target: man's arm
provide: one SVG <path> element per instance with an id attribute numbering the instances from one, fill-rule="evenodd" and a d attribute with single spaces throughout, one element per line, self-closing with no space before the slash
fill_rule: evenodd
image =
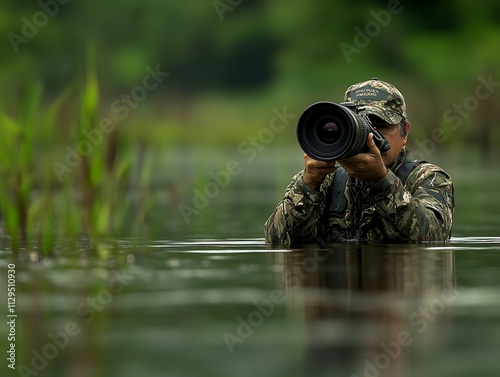
<path id="1" fill-rule="evenodd" d="M 314 243 L 317 233 L 317 223 L 321 215 L 321 205 L 324 200 L 324 190 L 318 191 L 313 189 L 306 184 L 303 179 L 304 172 L 300 172 L 293 177 L 285 192 L 285 195 L 265 224 L 265 237 L 266 243 L 288 245 Z"/>
<path id="2" fill-rule="evenodd" d="M 287 245 L 313 243 L 317 235 L 317 223 L 321 215 L 325 194 L 332 181 L 332 174 L 335 170 L 335 161 L 316 161 L 304 153 L 304 159 L 305 167 L 304 171 L 295 175 L 286 190 L 284 199 L 280 202 L 275 210 L 265 223 L 265 234 L 266 242 L 273 244 L 280 244 Z"/>
<path id="3" fill-rule="evenodd" d="M 388 172 L 386 176 L 370 188 L 366 194 L 370 196 L 379 214 L 403 236 L 412 241 L 440 241 L 449 239 L 451 234 L 452 220 L 454 209 L 454 192 L 452 180 L 448 174 L 438 167 L 432 164 L 425 163 L 417 166 L 407 179 L 406 188 L 393 172 Z"/>

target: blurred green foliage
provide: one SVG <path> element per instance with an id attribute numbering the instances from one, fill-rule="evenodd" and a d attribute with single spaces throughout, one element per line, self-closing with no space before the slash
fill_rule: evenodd
<path id="1" fill-rule="evenodd" d="M 120 145 L 121 133 L 117 130 L 105 136 L 98 126 L 99 85 L 96 78 L 94 66 L 94 53 L 90 50 L 84 80 L 77 86 L 80 90 L 72 100 L 70 88 L 64 91 L 46 107 L 42 106 L 43 87 L 26 83 L 18 112 L 13 117 L 0 111 L 0 126 L 3 132 L 3 146 L 0 150 L 0 176 L 2 183 L 0 187 L 0 206 L 2 218 L 2 226 L 9 237 L 12 250 L 17 251 L 22 247 L 30 246 L 45 255 L 52 254 L 55 241 L 85 237 L 94 251 L 102 252 L 101 240 L 105 238 L 140 234 L 143 225 L 144 213 L 150 204 L 143 192 L 149 188 L 151 173 L 150 154 L 139 159 L 137 150 L 132 150 L 129 145 Z M 72 121 L 78 131 L 67 134 L 60 132 L 60 115 L 64 107 L 70 100 L 78 105 L 74 112 Z M 132 160 L 140 161 L 134 165 L 140 172 L 133 185 L 135 198 L 130 200 L 128 193 L 131 188 Z M 52 144 L 62 147 L 60 151 L 55 152 L 48 147 Z"/>
<path id="2" fill-rule="evenodd" d="M 430 2 L 388 0 L 336 1 L 190 0 L 181 2 L 172 0 L 44 0 L 25 2 L 5 0 L 0 5 L 0 34 L 5 36 L 0 48 L 0 112 L 5 146 L 2 153 L 4 184 L 1 191 L 6 229 L 16 239 L 22 240 L 39 230 L 52 229 L 62 222 L 69 237 L 82 231 L 91 238 L 120 233 L 126 226 L 131 199 L 123 195 L 131 184 L 141 192 L 134 200 L 136 226 L 142 227 L 152 199 L 147 199 L 155 188 L 158 201 L 170 202 L 174 225 L 183 223 L 175 204 L 191 201 L 194 187 L 202 187 L 210 178 L 206 172 L 223 168 L 228 160 L 214 162 L 210 149 L 226 147 L 244 167 L 248 157 L 239 148 L 269 126 L 277 109 L 297 116 L 312 102 L 323 100 L 341 101 L 348 85 L 376 76 L 395 85 L 404 93 L 412 126 L 409 148 L 432 160 L 454 159 L 453 167 L 469 163 L 495 165 L 499 158 L 500 132 L 497 121 L 500 117 L 500 2 L 487 0 L 477 3 L 466 0 Z M 73 172 L 55 171 L 53 161 L 67 163 L 68 151 L 89 140 L 86 134 L 111 126 L 113 131 L 101 133 L 104 142 L 95 143 L 93 151 Z M 281 132 L 273 134 L 271 149 L 287 146 L 301 159 L 292 122 Z M 289 179 L 288 170 L 273 168 L 280 185 Z M 203 157 L 188 161 L 183 152 L 187 147 Z M 62 213 L 52 203 L 70 203 Z M 161 234 L 164 226 L 160 218 L 153 228 Z M 50 198 L 54 190 L 60 190 L 63 199 Z M 61 174 L 68 178 L 62 186 L 57 180 Z M 50 249 L 51 239 L 45 237 L 46 249 Z"/>
<path id="3" fill-rule="evenodd" d="M 28 2 L 5 0 L 0 7 L 0 33 L 6 37 L 1 47 L 2 65 L 0 79 L 3 84 L 0 96 L 4 108 L 12 109 L 19 100 L 19 88 L 27 81 L 42 81 L 47 91 L 47 101 L 76 80 L 84 69 L 86 47 L 89 43 L 96 46 L 97 72 L 102 92 L 100 107 L 109 113 L 112 102 L 142 82 L 147 66 L 159 66 L 171 75 L 122 123 L 135 125 L 128 134 L 133 141 L 142 140 L 162 146 L 183 143 L 234 144 L 268 124 L 272 108 L 287 105 L 291 112 L 300 113 L 309 102 L 326 99 L 340 101 L 346 87 L 351 83 L 377 76 L 398 86 L 407 98 L 409 118 L 414 123 L 413 134 L 422 140 L 436 127 L 447 127 L 443 112 L 473 94 L 479 76 L 500 80 L 500 3 L 490 0 L 475 3 L 467 0 L 433 2 L 429 3 L 406 0 L 362 1 L 357 2 L 324 0 L 312 2 L 244 0 L 199 1 L 149 0 L 68 1 L 44 0 Z M 496 104 L 500 95 L 496 90 L 487 101 L 483 101 L 470 116 L 463 116 L 463 126 L 452 131 L 443 148 L 467 142 L 491 151 L 500 140 L 496 125 L 500 110 Z M 340 47 L 342 43 L 351 45 L 355 51 L 348 58 Z M 278 139 L 287 143 L 295 141 L 291 132 Z M 22 44 L 14 35 L 25 38 Z"/>

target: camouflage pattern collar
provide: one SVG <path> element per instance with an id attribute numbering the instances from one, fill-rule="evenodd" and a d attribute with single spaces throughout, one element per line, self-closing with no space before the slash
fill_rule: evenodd
<path id="1" fill-rule="evenodd" d="M 395 161 L 387 167 L 387 168 L 393 172 L 396 172 L 401 166 L 407 158 L 409 152 L 405 144 Z"/>

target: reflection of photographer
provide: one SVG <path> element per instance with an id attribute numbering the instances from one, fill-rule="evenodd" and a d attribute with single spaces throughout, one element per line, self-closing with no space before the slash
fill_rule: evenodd
<path id="1" fill-rule="evenodd" d="M 453 334 L 453 305 L 461 293 L 455 288 L 456 276 L 454 249 L 429 250 L 413 244 L 402 246 L 371 244 L 337 243 L 326 249 L 307 247 L 278 255 L 274 254 L 276 263 L 283 266 L 278 279 L 283 281 L 288 315 L 295 320 L 293 328 L 304 333 L 306 342 L 306 358 L 307 376 L 385 376 L 432 375 L 427 367 L 417 361 L 422 352 L 437 353 Z M 416 373 L 423 369 L 427 373 Z"/>
<path id="2" fill-rule="evenodd" d="M 361 239 L 400 242 L 449 239 L 451 230 L 454 205 L 452 180 L 448 174 L 438 166 L 422 161 L 409 161 L 406 145 L 410 124 L 406 119 L 406 107 L 403 95 L 392 85 L 376 78 L 350 86 L 345 93 L 344 103 L 340 105 L 324 102 L 310 106 L 302 115 L 297 130 L 299 143 L 305 152 L 305 169 L 293 177 L 282 200 L 265 224 L 266 242 L 274 244 L 295 244 L 314 243 L 319 236 L 329 242 L 344 239 Z"/>

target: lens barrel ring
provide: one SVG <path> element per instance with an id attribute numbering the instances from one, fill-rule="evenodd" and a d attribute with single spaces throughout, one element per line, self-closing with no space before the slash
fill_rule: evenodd
<path id="1" fill-rule="evenodd" d="M 320 161 L 327 161 L 344 158 L 355 155 L 366 149 L 366 143 L 369 132 L 372 130 L 371 124 L 368 118 L 357 114 L 346 107 L 332 102 L 319 102 L 313 104 L 306 108 L 299 119 L 297 127 L 297 137 L 299 144 L 304 152 L 311 157 Z"/>

